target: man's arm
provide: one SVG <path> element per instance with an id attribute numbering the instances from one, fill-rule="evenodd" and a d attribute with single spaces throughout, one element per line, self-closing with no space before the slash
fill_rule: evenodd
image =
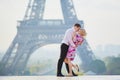
<path id="1" fill-rule="evenodd" d="M 76 47 L 76 46 L 73 42 L 73 34 L 69 31 L 66 32 L 66 33 L 68 41 L 69 41 L 69 43 L 72 47 Z"/>

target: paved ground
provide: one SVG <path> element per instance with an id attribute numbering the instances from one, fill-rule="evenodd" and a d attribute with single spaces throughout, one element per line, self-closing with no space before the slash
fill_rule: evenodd
<path id="1" fill-rule="evenodd" d="M 113 76 L 109 75 L 111 76 L 85 76 L 71 77 L 63 77 L 49 76 L 0 76 L 0 80 L 120 80 L 120 76 Z"/>

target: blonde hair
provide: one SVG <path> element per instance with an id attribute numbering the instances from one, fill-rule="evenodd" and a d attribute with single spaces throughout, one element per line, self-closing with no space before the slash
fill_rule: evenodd
<path id="1" fill-rule="evenodd" d="M 85 30 L 86 29 L 80 29 L 78 32 L 81 36 L 85 37 L 87 34 Z"/>

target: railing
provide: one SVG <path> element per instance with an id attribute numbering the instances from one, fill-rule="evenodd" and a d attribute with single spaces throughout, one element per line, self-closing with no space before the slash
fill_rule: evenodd
<path id="1" fill-rule="evenodd" d="M 39 21 L 39 25 L 62 25 L 64 22 L 61 20 L 41 20 L 43 21 Z"/>
<path id="2" fill-rule="evenodd" d="M 43 26 L 50 25 L 48 26 L 52 26 L 56 25 L 54 26 L 59 25 L 63 25 L 64 23 L 64 21 L 62 20 L 33 20 L 35 19 L 31 20 L 19 21 L 17 23 L 17 27 L 26 26 L 33 26 L 33 25 L 37 26 L 41 25 Z"/>

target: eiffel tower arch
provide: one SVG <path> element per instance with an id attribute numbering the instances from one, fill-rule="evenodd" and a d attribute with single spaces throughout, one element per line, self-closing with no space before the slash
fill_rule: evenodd
<path id="1" fill-rule="evenodd" d="M 28 6 L 26 10 L 25 15 L 23 20 L 18 22 L 17 29 L 17 34 L 9 47 L 1 62 L 4 64 L 3 67 L 3 68 L 7 74 L 11 74 L 13 75 L 17 73 L 16 72 L 20 73 L 19 72 L 24 70 L 29 59 L 32 53 L 37 49 L 45 45 L 50 44 L 56 43 L 60 43 L 63 37 L 66 30 L 67 29 L 71 27 L 75 22 L 80 23 L 84 28 L 84 24 L 82 20 L 78 20 L 74 7 L 73 2 L 72 0 L 60 0 L 61 4 L 61 6 L 63 14 L 63 20 L 59 19 L 53 20 L 55 19 L 48 19 L 44 20 L 43 17 L 45 6 L 45 4 L 46 0 L 29 0 Z M 77 55 L 81 58 L 84 69 L 87 69 L 87 67 L 94 59 L 94 55 L 90 47 L 89 46 L 88 42 L 85 40 L 84 44 L 82 46 L 78 47 L 78 51 L 81 53 Z"/>

